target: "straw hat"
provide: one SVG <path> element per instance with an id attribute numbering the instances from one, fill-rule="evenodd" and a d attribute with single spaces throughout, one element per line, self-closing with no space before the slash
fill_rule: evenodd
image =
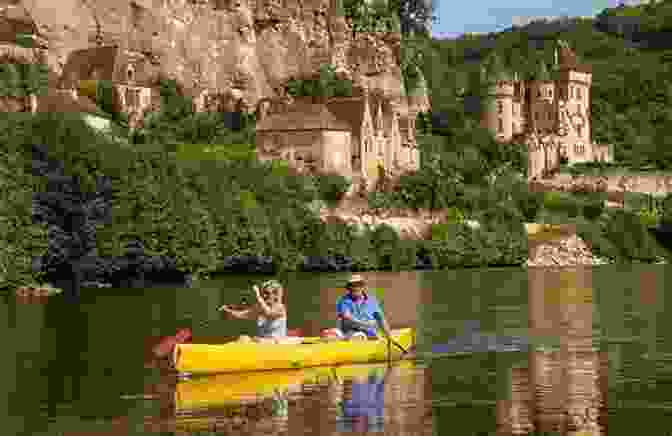
<path id="1" fill-rule="evenodd" d="M 366 283 L 365 279 L 361 275 L 357 274 L 353 274 L 347 282 L 347 285 L 358 283 Z"/>

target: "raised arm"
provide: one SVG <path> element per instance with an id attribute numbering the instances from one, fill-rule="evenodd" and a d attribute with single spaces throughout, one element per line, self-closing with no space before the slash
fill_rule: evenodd
<path id="1" fill-rule="evenodd" d="M 256 318 L 256 311 L 252 308 L 248 308 L 241 310 L 235 310 L 223 304 L 218 310 L 228 314 L 235 318 L 247 320 Z"/>
<path id="2" fill-rule="evenodd" d="M 259 312 L 264 316 L 271 319 L 276 318 L 280 318 L 285 316 L 285 312 L 284 307 L 280 304 L 273 305 L 269 305 L 261 296 L 259 288 L 256 285 L 254 288 L 257 301 L 259 308 Z"/>

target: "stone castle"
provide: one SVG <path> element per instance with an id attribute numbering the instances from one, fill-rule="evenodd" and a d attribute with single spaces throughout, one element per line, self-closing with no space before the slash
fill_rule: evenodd
<path id="1" fill-rule="evenodd" d="M 580 63 L 575 54 L 566 43 L 560 41 L 555 53 L 555 63 L 551 73 L 543 62 L 535 80 L 518 80 L 518 76 L 508 77 L 500 75 L 488 92 L 492 98 L 483 117 L 483 125 L 491 130 L 499 141 L 525 144 L 528 148 L 529 156 L 528 177 L 533 180 L 551 174 L 564 158 L 569 164 L 581 162 L 602 161 L 613 161 L 612 146 L 593 143 L 591 139 L 591 120 L 590 116 L 592 69 L 587 65 Z"/>
<path id="2" fill-rule="evenodd" d="M 286 98 L 268 99 L 261 102 L 258 109 L 257 140 L 258 154 L 261 160 L 284 159 L 300 171 L 309 173 L 324 172 L 337 173 L 351 178 L 354 187 L 367 189 L 380 180 L 380 176 L 395 177 L 402 173 L 419 168 L 419 154 L 415 140 L 415 119 L 419 111 L 429 110 L 409 97 L 400 101 L 359 86 L 351 97 L 337 97 L 319 100 L 307 97 L 295 98 L 290 101 Z"/>

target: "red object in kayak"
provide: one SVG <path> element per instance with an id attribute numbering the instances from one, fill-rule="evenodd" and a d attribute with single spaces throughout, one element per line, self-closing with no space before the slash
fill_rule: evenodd
<path id="1" fill-rule="evenodd" d="M 289 329 L 287 332 L 287 336 L 292 337 L 299 337 L 303 336 L 301 329 Z"/>
<path id="2" fill-rule="evenodd" d="M 173 350 L 174 346 L 180 343 L 186 343 L 191 342 L 192 334 L 191 330 L 188 328 L 184 328 L 179 330 L 175 336 L 170 336 L 165 338 L 158 344 L 153 348 L 153 352 L 156 357 L 162 358 L 168 356 Z"/>

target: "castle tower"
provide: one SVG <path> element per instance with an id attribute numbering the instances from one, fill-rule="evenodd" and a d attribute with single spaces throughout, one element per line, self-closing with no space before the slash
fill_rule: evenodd
<path id="1" fill-rule="evenodd" d="M 557 85 L 560 99 L 563 103 L 560 110 L 570 126 L 567 136 L 567 153 L 570 160 L 576 162 L 591 160 L 590 146 L 591 142 L 590 129 L 590 88 L 592 80 L 592 72 L 589 66 L 580 64 L 575 54 L 564 41 L 559 41 L 556 55 L 558 75 Z"/>
<path id="2" fill-rule="evenodd" d="M 498 80 L 488 88 L 488 98 L 485 104 L 483 119 L 484 126 L 491 130 L 498 141 L 507 141 L 511 140 L 514 132 L 513 124 L 514 124 L 513 110 L 514 88 L 514 82 L 510 80 Z"/>
<path id="3" fill-rule="evenodd" d="M 551 78 L 550 74 L 544 62 L 541 62 L 535 80 L 531 81 L 529 85 L 530 109 L 529 113 L 530 119 L 530 124 L 533 130 L 538 131 L 550 131 L 554 130 L 557 123 L 557 100 L 555 83 Z"/>

